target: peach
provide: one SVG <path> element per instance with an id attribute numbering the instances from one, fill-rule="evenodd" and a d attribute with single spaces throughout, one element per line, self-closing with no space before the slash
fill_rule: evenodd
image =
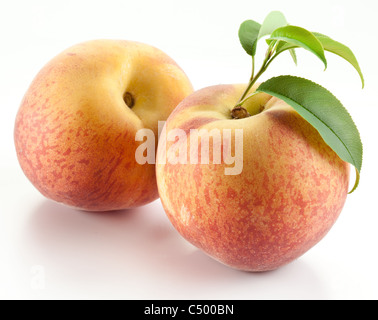
<path id="1" fill-rule="evenodd" d="M 218 85 L 197 91 L 182 101 L 168 119 L 165 128 L 166 134 L 162 135 L 159 143 L 156 168 L 160 198 L 169 219 L 181 235 L 194 245 L 215 259 L 233 268 L 249 271 L 263 271 L 272 270 L 289 263 L 302 255 L 322 239 L 334 224 L 342 209 L 348 193 L 349 167 L 323 140 L 317 131 L 293 109 L 283 101 L 265 94 L 260 94 L 245 102 L 246 109 L 254 111 L 251 117 L 237 119 L 231 118 L 231 111 L 246 86 L 242 85 Z M 207 141 L 196 130 L 212 133 L 208 136 L 210 154 L 206 161 L 191 161 L 195 152 L 203 158 L 202 147 Z M 168 132 L 186 132 L 187 138 L 174 139 L 168 133 Z M 179 151 L 188 151 L 177 161 L 171 161 Z M 194 148 L 189 146 L 194 140 L 197 144 Z M 217 129 L 222 139 L 216 138 Z M 222 152 L 220 161 L 216 152 Z M 229 161 L 230 157 L 235 159 L 234 164 Z"/>
<path id="2" fill-rule="evenodd" d="M 95 40 L 76 45 L 66 50 L 54 58 L 39 72 L 25 95 L 16 118 L 14 136 L 17 155 L 23 171 L 35 187 L 46 197 L 73 207 L 85 210 L 103 211 L 129 208 L 144 205 L 158 198 L 154 163 L 138 164 L 135 158 L 135 151 L 141 143 L 135 139 L 137 131 L 146 128 L 158 135 L 158 121 L 165 120 L 180 101 L 192 92 L 192 86 L 184 72 L 173 60 L 160 50 L 145 44 L 128 41 L 106 40 Z"/>

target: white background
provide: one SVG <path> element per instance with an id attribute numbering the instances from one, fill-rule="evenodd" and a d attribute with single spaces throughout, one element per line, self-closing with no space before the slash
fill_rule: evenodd
<path id="1" fill-rule="evenodd" d="M 1 105 L 0 128 L 0 298 L 5 299 L 146 299 L 378 299 L 378 267 L 377 248 L 378 240 L 377 179 L 377 129 L 378 109 L 376 96 L 378 87 L 377 74 L 376 14 L 378 7 L 375 0 L 305 1 L 236 1 L 196 1 L 142 1 L 93 1 L 13 1 L 0 2 L 0 101 Z M 248 18 L 261 22 L 271 10 L 282 10 L 291 24 L 298 25 L 326 34 L 347 45 L 353 50 L 359 61 L 366 80 L 366 87 L 362 91 L 358 75 L 348 63 L 328 53 L 328 69 L 324 73 L 322 63 L 310 53 L 298 50 L 298 68 L 293 64 L 288 54 L 277 59 L 262 79 L 281 74 L 290 74 L 304 76 L 323 85 L 335 94 L 349 111 L 359 128 L 364 146 L 364 159 L 360 186 L 355 193 L 349 195 L 341 216 L 327 236 L 316 246 L 298 260 L 276 271 L 258 274 L 237 271 L 219 264 L 183 240 L 168 221 L 159 201 L 136 210 L 105 214 L 83 213 L 56 204 L 44 198 L 29 182 L 23 174 L 17 162 L 13 141 L 13 128 L 16 113 L 23 95 L 35 75 L 46 62 L 65 48 L 82 41 L 100 38 L 137 40 L 156 46 L 171 56 L 186 72 L 196 89 L 213 84 L 246 82 L 250 75 L 250 60 L 239 44 L 237 33 L 240 23 Z"/>

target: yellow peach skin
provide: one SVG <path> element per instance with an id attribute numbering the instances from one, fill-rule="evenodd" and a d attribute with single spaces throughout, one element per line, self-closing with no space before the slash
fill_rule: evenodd
<path id="1" fill-rule="evenodd" d="M 349 164 L 341 160 L 323 140 L 317 131 L 285 102 L 265 94 L 260 94 L 245 102 L 254 115 L 243 119 L 232 119 L 231 111 L 247 85 L 220 85 L 199 90 L 183 100 L 167 120 L 166 130 L 183 129 L 188 135 L 188 146 L 192 129 L 232 129 L 243 129 L 243 171 L 236 175 L 225 175 L 226 163 L 192 164 L 172 164 L 167 160 L 177 148 L 170 148 L 178 142 L 160 139 L 156 164 L 158 187 L 162 203 L 170 220 L 179 233 L 190 242 L 217 260 L 234 268 L 249 271 L 262 271 L 273 270 L 290 262 L 302 255 L 324 237 L 338 218 L 347 196 L 349 179 Z"/>
<path id="2" fill-rule="evenodd" d="M 58 55 L 45 66 L 36 77 L 25 95 L 16 118 L 14 137 L 18 159 L 25 174 L 43 195 L 58 202 L 81 209 L 99 211 L 115 210 L 140 206 L 155 200 L 158 196 L 154 164 L 139 165 L 135 159 L 135 152 L 140 142 L 135 141 L 136 132 L 143 128 L 152 129 L 157 138 L 158 130 L 158 121 L 164 121 L 181 100 L 192 92 L 192 87 L 184 72 L 173 60 L 160 50 L 145 44 L 129 41 L 107 40 L 94 40 L 75 45 Z"/>

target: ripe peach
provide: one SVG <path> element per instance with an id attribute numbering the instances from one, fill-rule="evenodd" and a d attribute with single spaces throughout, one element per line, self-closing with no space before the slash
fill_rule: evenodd
<path id="1" fill-rule="evenodd" d="M 244 103 L 249 105 L 247 109 L 255 111 L 251 117 L 235 120 L 230 113 L 246 85 L 219 85 L 197 91 L 182 101 L 168 119 L 165 127 L 166 133 L 160 137 L 156 164 L 158 187 L 162 203 L 171 222 L 182 236 L 215 259 L 234 268 L 250 271 L 265 271 L 275 269 L 292 261 L 302 255 L 324 237 L 338 218 L 347 196 L 349 177 L 349 166 L 323 140 L 317 131 L 293 109 L 283 101 L 265 94 L 260 94 Z M 194 163 L 190 161 L 193 152 L 201 153 L 205 140 L 199 135 L 192 139 L 195 129 L 210 132 L 209 163 Z M 182 129 L 187 135 L 187 139 L 168 139 L 170 131 Z M 187 161 L 169 161 L 180 151 L 186 151 Z M 240 161 L 241 167 L 236 172 L 226 171 L 232 167 L 227 159 L 234 156 L 234 169 Z M 215 153 L 221 150 L 222 161 L 218 163 L 212 160 L 220 158 Z M 198 148 L 190 148 L 189 144 L 198 140 Z M 217 129 L 223 138 L 215 140 Z M 237 143 L 242 140 L 242 148 L 238 150 Z M 226 135 L 226 130 L 232 131 L 232 135 Z M 231 149 L 231 155 L 224 152 Z M 243 134 L 238 137 L 238 130 Z"/>
<path id="2" fill-rule="evenodd" d="M 76 45 L 66 50 L 54 58 L 39 72 L 26 93 L 16 118 L 14 137 L 17 154 L 21 167 L 34 186 L 46 197 L 80 209 L 100 211 L 122 209 L 144 205 L 158 198 L 154 164 L 137 164 L 134 153 L 140 143 L 135 140 L 136 132 L 144 128 L 151 129 L 158 136 L 158 120 L 165 120 L 181 100 L 192 92 L 192 86 L 183 71 L 173 60 L 160 50 L 145 44 L 128 41 L 104 40 L 95 40 Z"/>

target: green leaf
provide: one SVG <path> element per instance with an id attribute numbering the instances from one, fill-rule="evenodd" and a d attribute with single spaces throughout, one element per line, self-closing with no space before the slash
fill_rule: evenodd
<path id="1" fill-rule="evenodd" d="M 265 19 L 262 24 L 258 35 L 258 39 L 262 38 L 264 36 L 269 35 L 275 30 L 280 27 L 282 27 L 288 25 L 288 23 L 284 15 L 279 11 L 273 11 L 269 13 Z"/>
<path id="2" fill-rule="evenodd" d="M 283 100 L 291 106 L 318 131 L 324 140 L 338 155 L 343 160 L 352 164 L 356 169 L 358 173 L 355 184 L 351 192 L 355 190 L 358 184 L 359 178 L 359 174 L 362 164 L 362 144 L 358 130 L 348 112 L 336 97 L 326 89 L 319 85 L 309 80 L 292 76 L 279 76 L 268 80 L 259 86 L 256 92 L 264 92 Z"/>
<path id="3" fill-rule="evenodd" d="M 276 52 L 279 53 L 280 53 L 291 48 L 297 48 L 299 47 L 292 44 L 290 44 L 284 41 L 279 41 L 276 46 Z"/>
<path id="4" fill-rule="evenodd" d="M 296 53 L 294 49 L 294 48 L 290 49 L 289 50 L 290 54 L 295 64 L 297 65 L 297 58 Z"/>
<path id="5" fill-rule="evenodd" d="M 359 75 L 361 79 L 362 85 L 363 88 L 364 86 L 364 78 L 356 58 L 352 51 L 346 46 L 341 43 L 334 40 L 329 37 L 322 34 L 313 32 L 313 33 L 316 37 L 322 44 L 324 48 L 324 50 L 331 52 L 338 55 L 347 61 L 355 68 Z"/>
<path id="6" fill-rule="evenodd" d="M 276 53 L 278 54 L 286 50 L 289 50 L 291 56 L 295 64 L 297 65 L 297 58 L 296 53 L 294 49 L 299 47 L 297 46 L 295 46 L 284 41 L 279 41 L 279 42 L 276 47 Z"/>
<path id="7" fill-rule="evenodd" d="M 326 69 L 327 63 L 324 53 L 324 49 L 321 42 L 309 31 L 303 28 L 295 26 L 284 26 L 286 27 L 281 27 L 275 30 L 271 35 L 269 39 L 267 39 L 268 45 L 272 41 L 276 40 L 284 41 L 291 45 L 301 47 L 311 52 L 317 56 L 324 64 Z"/>
<path id="8" fill-rule="evenodd" d="M 238 33 L 240 42 L 245 51 L 250 55 L 253 56 L 256 54 L 256 46 L 261 25 L 258 23 L 252 20 L 245 20 L 240 26 L 239 31 Z"/>

